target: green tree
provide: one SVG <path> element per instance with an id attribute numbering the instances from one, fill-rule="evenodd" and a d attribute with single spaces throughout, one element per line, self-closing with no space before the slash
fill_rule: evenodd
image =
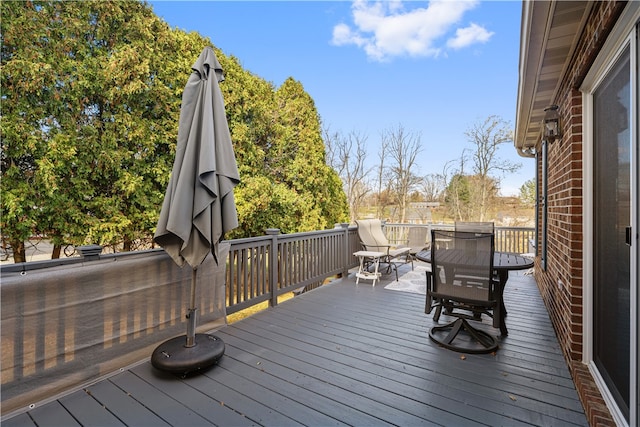
<path id="1" fill-rule="evenodd" d="M 469 211 L 471 200 L 471 184 L 468 176 L 458 173 L 452 177 L 446 190 L 445 202 L 448 207 L 451 216 L 456 220 L 464 221 L 469 219 Z"/>
<path id="2" fill-rule="evenodd" d="M 497 202 L 499 194 L 499 185 L 497 180 L 491 177 L 483 177 L 479 175 L 471 175 L 467 177 L 470 184 L 470 202 L 467 209 L 468 215 L 468 220 L 477 220 L 482 218 L 483 221 L 489 218 L 493 218 L 497 211 Z"/>
<path id="3" fill-rule="evenodd" d="M 2 6 L 2 67 L 3 109 L 2 132 L 3 193 L 11 203 L 2 204 L 3 232 L 13 245 L 35 233 L 46 234 L 55 245 L 89 243 L 114 244 L 122 241 L 128 250 L 134 240 L 147 236 L 155 224 L 170 161 L 171 140 L 175 138 L 180 96 L 179 84 L 190 71 L 190 64 L 186 60 L 205 45 L 206 40 L 187 36 L 181 38 L 153 14 L 149 6 L 136 1 L 112 2 L 5 2 Z M 180 52 L 181 58 L 167 61 L 176 52 Z"/>
<path id="4" fill-rule="evenodd" d="M 346 199 L 339 177 L 326 163 L 325 149 L 320 130 L 320 120 L 312 100 L 300 83 L 290 77 L 277 89 L 262 79 L 243 70 L 233 57 L 222 63 L 226 78 L 222 87 L 233 141 L 241 179 L 235 193 L 240 226 L 229 234 L 229 238 L 247 237 L 263 234 L 265 228 L 278 228 L 284 233 L 331 228 L 335 222 L 343 222 L 348 216 Z"/>
<path id="5" fill-rule="evenodd" d="M 278 158 L 274 170 L 284 169 L 285 182 L 306 204 L 307 214 L 299 231 L 307 231 L 330 228 L 336 223 L 348 221 L 348 203 L 338 174 L 327 164 L 324 144 L 321 131 L 321 121 L 312 98 L 305 92 L 303 85 L 289 77 L 276 92 L 278 123 L 281 130 L 279 139 L 270 152 L 270 159 Z"/>
<path id="6" fill-rule="evenodd" d="M 3 201 L 0 207 L 2 236 L 13 246 L 16 261 L 24 261 L 23 242 L 35 233 L 51 237 L 57 248 L 64 244 L 98 243 L 132 249 L 152 237 L 174 160 L 181 96 L 195 58 L 210 41 L 197 34 L 174 29 L 155 16 L 148 4 L 133 0 L 93 2 L 1 2 L 2 116 L 1 164 Z M 238 199 L 239 210 L 248 214 L 255 188 L 266 189 L 265 180 L 251 178 L 266 178 L 275 199 L 268 204 L 279 208 L 268 217 L 246 215 L 245 233 L 276 226 L 291 232 L 325 227 L 346 218 L 346 201 L 337 176 L 325 163 L 318 113 L 300 84 L 291 79 L 276 92 L 273 85 L 241 68 L 237 60 L 216 51 L 227 77 L 221 86 L 227 106 L 226 110 L 242 181 Z M 272 220 L 290 214 L 292 225 L 276 223 Z"/>
<path id="7" fill-rule="evenodd" d="M 535 179 L 530 179 L 525 182 L 520 188 L 520 199 L 522 203 L 528 206 L 534 206 L 536 202 L 536 183 Z"/>
<path id="8" fill-rule="evenodd" d="M 243 179 L 243 184 L 238 186 L 235 195 L 236 199 L 245 202 L 237 204 L 237 208 L 239 220 L 239 227 L 230 233 L 230 238 L 238 238 L 244 236 L 252 236 L 263 235 L 266 228 L 278 228 L 284 234 L 300 231 L 300 224 L 305 221 L 307 208 L 304 199 L 300 198 L 283 183 L 275 183 L 267 176 L 256 176 Z"/>
<path id="9" fill-rule="evenodd" d="M 226 113 L 240 175 L 243 181 L 245 177 L 261 174 L 265 166 L 267 153 L 274 140 L 275 90 L 272 84 L 259 77 L 248 72 L 242 68 L 237 58 L 230 56 L 219 55 L 218 59 L 223 67 L 225 79 L 220 85 L 225 103 Z"/>

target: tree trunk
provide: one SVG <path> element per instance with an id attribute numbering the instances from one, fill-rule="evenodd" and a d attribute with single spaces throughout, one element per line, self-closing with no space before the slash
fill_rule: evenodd
<path id="1" fill-rule="evenodd" d="M 24 241 L 12 241 L 10 242 L 13 253 L 14 262 L 17 263 L 26 262 L 26 253 L 25 248 Z"/>
<path id="2" fill-rule="evenodd" d="M 51 259 L 59 259 L 61 254 L 61 245 L 59 244 L 54 244 L 53 247 L 52 256 L 51 254 Z"/>
<path id="3" fill-rule="evenodd" d="M 132 240 L 127 237 L 124 238 L 123 247 L 123 251 L 126 252 L 130 252 L 132 248 Z"/>

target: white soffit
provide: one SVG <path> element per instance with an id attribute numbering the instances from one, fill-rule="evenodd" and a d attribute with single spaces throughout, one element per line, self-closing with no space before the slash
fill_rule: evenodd
<path id="1" fill-rule="evenodd" d="M 514 145 L 519 149 L 538 146 L 541 139 L 541 125 L 544 115 L 544 108 L 556 102 L 555 98 L 563 77 L 570 63 L 593 2 L 585 1 L 534 1 L 528 0 L 523 2 L 519 67 L 519 80 Z"/>

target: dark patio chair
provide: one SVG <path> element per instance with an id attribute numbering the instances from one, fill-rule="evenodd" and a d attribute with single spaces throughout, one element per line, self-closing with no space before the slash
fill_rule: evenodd
<path id="1" fill-rule="evenodd" d="M 460 221 L 456 221 L 454 227 L 455 231 L 469 232 L 480 233 L 488 233 L 495 234 L 495 227 L 494 222 L 478 222 Z M 497 274 L 494 270 L 494 279 L 499 280 Z"/>
<path id="2" fill-rule="evenodd" d="M 437 323 L 444 307 L 446 316 L 453 316 L 458 319 L 445 325 L 432 327 L 429 333 L 430 338 L 435 342 L 451 350 L 467 353 L 487 353 L 498 349 L 497 339 L 488 333 L 472 326 L 467 320 L 480 321 L 483 314 L 493 317 L 493 327 L 499 327 L 500 311 L 500 287 L 493 274 L 494 236 L 490 233 L 432 230 L 431 253 L 431 272 L 427 272 L 427 291 L 425 311 L 428 315 L 435 308 L 433 319 Z"/>
<path id="3" fill-rule="evenodd" d="M 476 222 L 456 221 L 454 227 L 456 231 L 470 232 L 489 233 L 493 234 L 495 229 L 494 222 Z"/>

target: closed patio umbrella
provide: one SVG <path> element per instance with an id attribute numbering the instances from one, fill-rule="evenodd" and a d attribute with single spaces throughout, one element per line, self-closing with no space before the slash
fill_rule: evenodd
<path id="1" fill-rule="evenodd" d="M 195 63 L 183 93 L 178 132 L 176 154 L 171 177 L 167 188 L 154 239 L 172 258 L 181 267 L 187 264 L 193 269 L 186 338 L 177 337 L 162 344 L 154 351 L 151 359 L 153 366 L 162 370 L 185 373 L 202 369 L 216 362 L 224 351 L 224 344 L 219 338 L 206 334 L 195 334 L 196 320 L 195 291 L 198 267 L 211 252 L 216 263 L 226 261 L 218 258 L 218 245 L 224 234 L 238 225 L 233 189 L 240 181 L 225 112 L 224 101 L 218 83 L 224 79 L 222 69 L 211 47 L 205 47 Z"/>

